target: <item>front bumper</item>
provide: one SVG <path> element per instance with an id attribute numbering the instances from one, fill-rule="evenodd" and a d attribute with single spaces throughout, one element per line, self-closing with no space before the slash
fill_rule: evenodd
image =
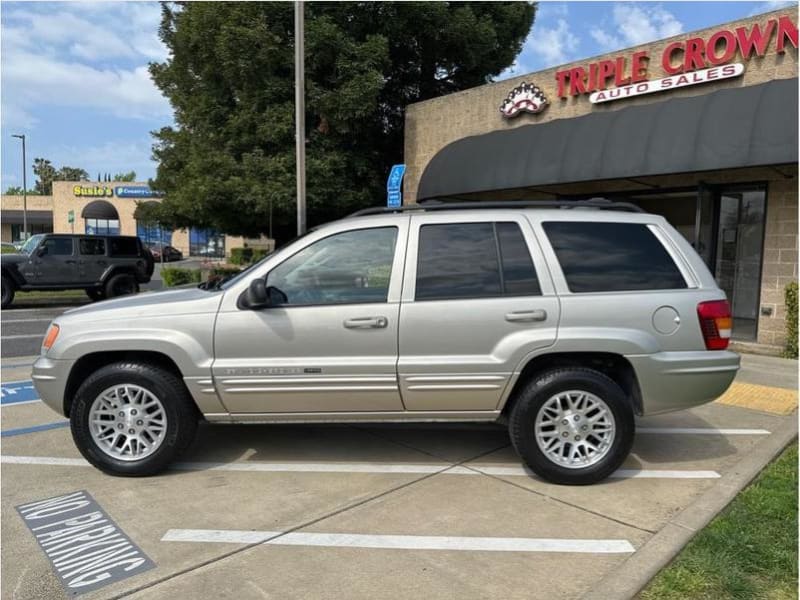
<path id="1" fill-rule="evenodd" d="M 712 401 L 722 395 L 732 383 L 739 368 L 740 358 L 738 354 L 728 351 L 695 351 L 691 352 L 666 352 L 644 355 L 627 356 L 636 373 L 641 391 L 643 415 L 651 415 L 685 409 Z"/>
<path id="2" fill-rule="evenodd" d="M 41 398 L 44 403 L 59 414 L 66 416 L 65 405 L 65 392 L 68 376 L 75 362 L 74 360 L 56 360 L 41 355 L 33 365 L 32 374 L 33 383 Z"/>

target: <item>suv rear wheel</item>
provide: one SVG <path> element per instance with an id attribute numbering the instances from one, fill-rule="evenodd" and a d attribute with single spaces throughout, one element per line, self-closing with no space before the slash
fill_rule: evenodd
<path id="1" fill-rule="evenodd" d="M 172 373 L 148 364 L 132 362 L 120 362 L 103 367 L 87 378 L 77 391 L 70 412 L 70 423 L 74 441 L 85 458 L 96 467 L 111 475 L 134 476 L 152 475 L 161 471 L 190 445 L 195 435 L 198 418 L 197 410 L 182 382 Z"/>
<path id="2" fill-rule="evenodd" d="M 112 276 L 105 285 L 105 295 L 107 298 L 111 298 L 124 295 L 135 294 L 139 292 L 139 285 L 134 276 L 128 273 L 121 273 Z"/>
<path id="3" fill-rule="evenodd" d="M 635 432 L 633 413 L 622 389 L 610 378 L 594 370 L 581 368 L 563 368 L 539 374 L 521 390 L 512 409 L 509 421 L 510 437 L 516 450 L 531 469 L 538 475 L 554 483 L 573 485 L 591 484 L 608 477 L 621 465 L 630 452 Z"/>
<path id="4" fill-rule="evenodd" d="M 10 279 L 3 274 L 0 279 L 0 293 L 1 297 L 0 308 L 6 308 L 12 304 L 15 293 L 15 289 Z"/>

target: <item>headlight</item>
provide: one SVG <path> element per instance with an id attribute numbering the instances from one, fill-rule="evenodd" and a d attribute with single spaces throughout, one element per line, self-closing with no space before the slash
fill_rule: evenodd
<path id="1" fill-rule="evenodd" d="M 44 351 L 48 351 L 52 346 L 55 342 L 59 334 L 60 330 L 59 326 L 57 324 L 51 323 L 50 327 L 49 327 L 43 342 L 42 347 Z"/>

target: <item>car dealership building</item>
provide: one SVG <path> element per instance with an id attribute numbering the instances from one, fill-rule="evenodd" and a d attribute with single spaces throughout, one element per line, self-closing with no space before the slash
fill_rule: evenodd
<path id="1" fill-rule="evenodd" d="M 27 200 L 27 214 L 28 230 L 30 234 L 45 233 L 49 232 L 124 235 L 136 235 L 149 245 L 161 243 L 175 247 L 185 255 L 216 259 L 230 255 L 230 248 L 243 246 L 245 242 L 254 247 L 266 247 L 266 240 L 245 240 L 241 237 L 227 236 L 212 229 L 194 228 L 173 231 L 163 230 L 156 224 L 150 223 L 141 218 L 138 208 L 143 202 L 161 202 L 160 194 L 150 189 L 145 182 L 83 182 L 55 181 L 52 196 L 28 195 Z M 0 216 L 2 223 L 1 238 L 3 242 L 15 242 L 22 239 L 23 221 L 23 197 L 19 195 L 3 195 Z"/>
<path id="2" fill-rule="evenodd" d="M 728 295 L 734 315 L 734 339 L 776 347 L 786 343 L 784 287 L 798 278 L 798 11 L 785 9 L 490 84 L 411 105 L 406 112 L 404 202 L 537 199 L 574 199 L 592 197 L 629 200 L 668 219 L 695 247 Z"/>

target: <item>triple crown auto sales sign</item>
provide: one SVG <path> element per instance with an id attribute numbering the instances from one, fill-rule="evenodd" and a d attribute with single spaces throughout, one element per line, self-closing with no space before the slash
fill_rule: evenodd
<path id="1" fill-rule="evenodd" d="M 773 42 L 777 54 L 785 53 L 788 45 L 798 48 L 798 27 L 788 15 L 768 19 L 764 24 L 754 24 L 751 28 L 740 27 L 733 31 L 725 29 L 715 32 L 706 39 L 698 37 L 672 42 L 665 47 L 660 58 L 662 70 L 668 75 L 659 79 L 651 80 L 647 70 L 651 59 L 647 50 L 635 52 L 628 56 L 623 56 L 557 71 L 556 76 L 559 98 L 589 94 L 590 103 L 599 103 L 740 76 L 744 71 L 744 64 L 732 61 L 739 55 L 743 61 L 748 61 L 753 55 L 763 57 Z"/>

